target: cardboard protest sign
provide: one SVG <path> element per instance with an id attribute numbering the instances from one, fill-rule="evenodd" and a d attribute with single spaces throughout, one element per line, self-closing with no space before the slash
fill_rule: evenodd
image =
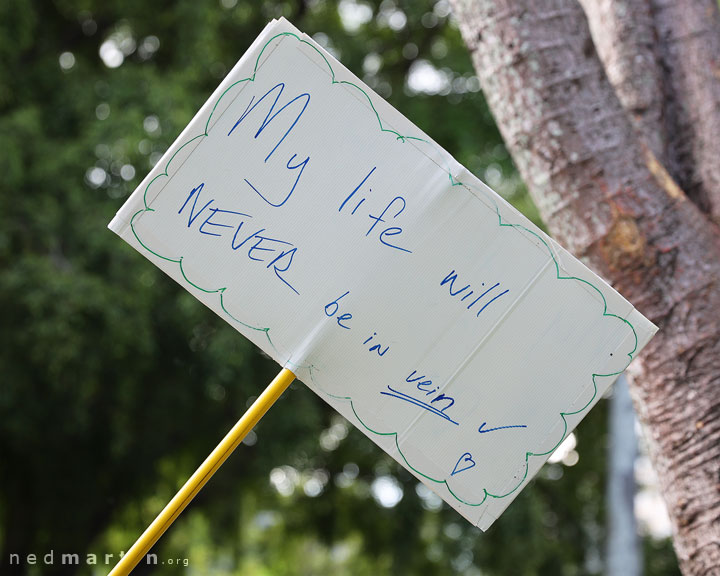
<path id="1" fill-rule="evenodd" d="M 538 229 L 309 38 L 282 19 L 270 23 L 111 222 L 109 227 L 283 366 L 287 368 L 472 523 L 485 530 L 508 505 L 651 337 L 656 328 L 608 285 Z"/>

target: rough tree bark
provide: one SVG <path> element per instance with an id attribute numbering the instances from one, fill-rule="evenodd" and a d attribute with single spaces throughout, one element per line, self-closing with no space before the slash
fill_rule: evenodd
<path id="1" fill-rule="evenodd" d="M 651 0 L 657 34 L 657 50 L 664 75 L 665 113 L 666 128 L 668 136 L 669 169 L 689 197 L 712 215 L 716 223 L 720 223 L 720 103 L 720 13 L 716 0 L 694 0 L 690 2 L 680 2 L 676 0 Z"/>
<path id="2" fill-rule="evenodd" d="M 673 0 L 580 0 L 587 14 L 594 42 L 609 78 L 621 102 L 652 151 L 668 168 L 669 172 L 693 201 L 720 223 L 720 140 L 717 136 L 720 131 L 720 15 L 716 0 L 694 0 L 690 3 Z"/>
<path id="3" fill-rule="evenodd" d="M 647 432 L 652 456 L 673 523 L 675 548 L 684 574 L 720 574 L 720 232 L 707 213 L 693 203 L 638 134 L 607 76 L 593 44 L 585 14 L 577 0 L 451 0 L 464 38 L 471 52 L 483 90 L 517 166 L 553 235 L 603 276 L 661 328 L 658 334 L 632 366 L 632 390 L 636 408 Z M 697 118 L 692 102 L 682 101 L 681 106 Z M 703 115 L 717 109 L 704 104 Z M 692 144 L 692 149 L 700 152 L 701 144 Z M 699 160 L 693 164 L 699 174 Z"/>
<path id="4" fill-rule="evenodd" d="M 594 43 L 608 76 L 623 107 L 627 111 L 638 133 L 642 137 L 659 161 L 666 162 L 666 144 L 663 115 L 663 77 L 659 59 L 656 53 L 656 37 L 653 17 L 648 0 L 580 0 L 588 18 Z"/>

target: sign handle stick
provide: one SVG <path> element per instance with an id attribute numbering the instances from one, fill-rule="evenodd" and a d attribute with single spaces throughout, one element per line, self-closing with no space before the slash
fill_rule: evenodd
<path id="1" fill-rule="evenodd" d="M 235 449 L 274 403 L 295 379 L 295 374 L 285 367 L 280 372 L 189 479 L 110 572 L 108 576 L 127 576 L 147 553 Z"/>

